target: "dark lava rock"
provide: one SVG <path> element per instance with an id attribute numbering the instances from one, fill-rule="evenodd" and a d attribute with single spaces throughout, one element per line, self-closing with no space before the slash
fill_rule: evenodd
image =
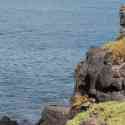
<path id="1" fill-rule="evenodd" d="M 123 5 L 120 9 L 120 23 L 121 29 L 120 30 L 121 36 L 125 36 L 125 5 Z"/>
<path id="2" fill-rule="evenodd" d="M 88 52 L 86 56 L 86 59 L 83 59 L 77 66 L 75 72 L 75 80 L 76 78 L 75 90 L 74 95 L 79 92 L 82 95 L 88 95 L 89 97 L 93 97 L 97 100 L 95 101 L 100 101 L 119 100 L 124 100 L 125 98 L 125 64 L 117 65 L 112 65 L 112 58 L 111 53 L 101 48 L 91 48 Z"/>
<path id="3" fill-rule="evenodd" d="M 9 117 L 5 116 L 3 117 L 2 117 L 0 121 L 0 125 L 18 125 L 17 121 L 13 120 L 12 121 Z"/>
<path id="4" fill-rule="evenodd" d="M 56 106 L 49 106 L 45 107 L 43 112 L 42 113 L 42 117 L 37 125 L 65 125 L 68 119 L 69 111 L 70 109 L 68 107 Z"/>
<path id="5" fill-rule="evenodd" d="M 122 7 L 121 5 L 120 12 L 120 24 L 121 26 L 125 26 L 125 5 L 123 5 Z"/>

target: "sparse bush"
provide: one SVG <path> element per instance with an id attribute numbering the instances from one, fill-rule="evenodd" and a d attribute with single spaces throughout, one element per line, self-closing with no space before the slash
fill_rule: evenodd
<path id="1" fill-rule="evenodd" d="M 106 50 L 111 52 L 112 54 L 112 59 L 114 64 L 120 64 L 124 62 L 125 62 L 125 37 L 123 38 L 122 38 L 113 42 L 110 42 L 104 45 L 103 48 L 106 49 Z"/>

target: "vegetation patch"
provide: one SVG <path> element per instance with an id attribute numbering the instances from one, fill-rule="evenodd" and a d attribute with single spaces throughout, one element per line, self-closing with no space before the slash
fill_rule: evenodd
<path id="1" fill-rule="evenodd" d="M 68 121 L 66 125 L 82 125 L 80 124 L 84 121 L 88 121 L 91 117 L 95 117 L 96 116 L 97 121 L 97 125 L 100 125 L 101 122 L 99 121 L 103 121 L 108 125 L 122 125 L 124 124 L 125 114 L 125 101 L 120 102 L 116 101 L 109 101 L 111 102 L 106 102 L 95 104 L 91 107 L 87 110 L 89 111 L 83 112 L 82 112 L 76 115 L 73 119 Z"/>
<path id="2" fill-rule="evenodd" d="M 105 50 L 106 49 L 108 52 L 109 50 L 112 54 L 112 59 L 114 64 L 120 64 L 124 62 L 125 62 L 125 37 L 122 38 L 115 41 L 109 42 L 103 46 Z"/>

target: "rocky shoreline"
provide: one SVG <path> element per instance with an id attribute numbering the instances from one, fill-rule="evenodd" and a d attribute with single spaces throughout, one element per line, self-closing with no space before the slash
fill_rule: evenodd
<path id="1" fill-rule="evenodd" d="M 86 54 L 86 58 L 80 61 L 80 63 L 76 66 L 75 73 L 75 82 L 74 93 L 71 99 L 70 105 L 68 106 L 50 105 L 46 106 L 42 112 L 41 119 L 35 124 L 38 125 L 66 125 L 67 121 L 71 120 L 75 116 L 82 111 L 87 111 L 91 106 L 100 102 L 115 101 L 125 101 L 125 57 L 123 58 L 122 58 L 124 55 L 119 58 L 117 58 L 117 62 L 114 58 L 117 56 L 113 57 L 112 51 L 110 51 L 105 47 L 101 47 L 99 48 L 90 48 Z M 125 36 L 125 6 L 120 7 L 120 34 L 117 40 L 122 40 Z M 0 125 L 30 125 L 32 124 L 25 120 L 21 123 L 17 123 L 19 122 L 15 120 L 12 120 L 5 116 L 0 120 Z M 97 125 L 96 114 L 95 113 L 93 118 L 92 116 L 88 121 L 82 123 L 82 125 Z M 109 125 L 104 121 L 103 121 L 98 125 Z"/>
<path id="2" fill-rule="evenodd" d="M 51 106 L 44 108 L 47 109 L 43 111 L 44 117 L 39 121 L 38 125 L 66 125 L 66 122 L 70 119 L 71 119 L 82 110 L 86 110 L 86 106 L 88 106 L 93 103 L 90 99 L 94 99 L 95 102 L 102 102 L 114 100 L 121 101 L 125 100 L 125 60 L 121 61 L 121 60 L 117 63 L 114 64 L 112 57 L 112 53 L 106 49 L 101 47 L 102 48 L 90 48 L 87 53 L 85 59 L 83 58 L 80 63 L 76 66 L 75 73 L 75 83 L 74 94 L 72 98 L 75 98 L 75 102 L 77 99 L 77 102 L 73 106 L 72 101 L 70 106 L 69 107 L 65 107 Z M 120 33 L 117 39 L 118 40 L 124 38 L 125 34 L 125 6 L 120 7 Z M 96 125 L 96 123 L 90 124 L 91 121 L 90 119 L 90 122 L 85 123 L 82 125 Z M 103 125 L 106 124 L 107 123 L 103 123 Z M 81 101 L 78 100 L 82 99 L 81 100 Z"/>

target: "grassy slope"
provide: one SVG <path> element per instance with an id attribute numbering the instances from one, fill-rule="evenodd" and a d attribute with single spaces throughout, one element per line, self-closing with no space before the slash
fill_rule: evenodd
<path id="1" fill-rule="evenodd" d="M 99 118 L 98 116 L 97 121 L 104 121 L 108 124 L 106 125 L 124 125 L 125 123 L 125 102 L 120 102 L 110 101 L 112 102 L 107 102 L 96 104 L 95 104 L 86 112 L 82 112 L 77 115 L 71 120 L 67 122 L 67 125 L 80 125 L 81 122 L 86 120 L 88 119 L 90 115 L 95 114 L 95 113 L 98 114 Z"/>

